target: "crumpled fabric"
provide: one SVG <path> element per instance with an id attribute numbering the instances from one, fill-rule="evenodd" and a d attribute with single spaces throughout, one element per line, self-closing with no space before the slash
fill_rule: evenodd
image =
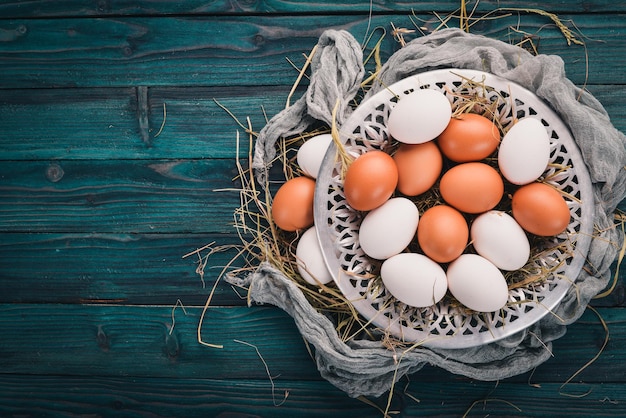
<path id="1" fill-rule="evenodd" d="M 264 184 L 271 162 L 276 155 L 275 143 L 279 138 L 300 134 L 317 121 L 325 122 L 329 127 L 332 122 L 332 111 L 337 105 L 336 123 L 340 126 L 352 111 L 348 102 L 356 95 L 365 72 L 363 64 L 362 50 L 358 42 L 346 32 L 330 30 L 324 32 L 320 37 L 310 63 L 311 73 L 311 80 L 306 92 L 303 96 L 290 106 L 273 117 L 269 123 L 263 127 L 256 142 L 255 152 L 253 158 L 253 168 L 260 184 Z"/>
<path id="2" fill-rule="evenodd" d="M 569 127 L 582 153 L 593 183 L 597 239 L 593 239 L 587 257 L 589 269 L 582 269 L 573 286 L 553 312 L 524 330 L 504 339 L 474 348 L 448 349 L 417 347 L 402 355 L 384 347 L 380 341 L 355 340 L 344 343 L 338 336 L 331 320 L 312 307 L 292 280 L 268 263 L 262 263 L 255 272 L 246 277 L 229 277 L 231 283 L 249 288 L 250 302 L 275 305 L 292 316 L 301 334 L 315 349 L 315 361 L 322 376 L 352 397 L 382 395 L 402 376 L 416 372 L 428 363 L 456 374 L 484 381 L 493 381 L 524 373 L 538 366 L 551 356 L 552 342 L 565 334 L 567 326 L 580 317 L 591 299 L 606 287 L 611 277 L 610 268 L 624 239 L 623 234 L 614 226 L 613 213 L 626 192 L 626 137 L 613 127 L 603 106 L 589 92 L 580 90 L 566 77 L 561 57 L 544 55 L 534 56 L 521 48 L 479 35 L 469 34 L 457 29 L 445 29 L 412 41 L 392 55 L 384 65 L 376 83 L 365 96 L 364 101 L 384 87 L 414 74 L 439 68 L 460 68 L 486 71 L 518 83 L 548 102 Z M 331 123 L 332 110 L 339 99 L 340 106 L 337 121 L 339 125 L 350 115 L 349 103 L 357 93 L 364 74 L 360 46 L 348 32 L 329 30 L 321 36 L 312 66 L 312 78 L 306 94 L 291 107 L 278 114 L 264 127 L 256 141 L 253 163 L 259 182 L 265 179 L 270 162 L 275 155 L 275 143 L 280 137 L 302 132 L 314 122 Z"/>

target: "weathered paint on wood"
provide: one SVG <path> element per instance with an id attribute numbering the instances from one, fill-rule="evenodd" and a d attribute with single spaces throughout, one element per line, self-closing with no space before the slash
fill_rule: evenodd
<path id="1" fill-rule="evenodd" d="M 379 0 L 368 1 L 364 0 L 345 2 L 326 0 L 309 1 L 303 0 L 256 0 L 226 0 L 209 1 L 197 0 L 181 2 L 161 2 L 152 0 L 128 1 L 101 0 L 87 4 L 80 1 L 49 2 L 44 0 L 34 0 L 24 4 L 18 1 L 6 2 L 0 5 L 0 15 L 6 18 L 30 17 L 83 16 L 138 15 L 165 16 L 171 14 L 199 15 L 208 14 L 234 14 L 283 13 L 290 14 L 339 12 L 353 14 L 373 12 L 396 12 L 400 10 L 425 12 L 451 13 L 459 10 L 459 4 L 455 1 L 398 1 L 390 2 Z M 624 10 L 624 4 L 605 0 L 572 1 L 562 0 L 551 1 L 548 8 L 545 1 L 529 0 L 481 0 L 476 7 L 470 0 L 467 2 L 469 11 L 475 7 L 478 12 L 485 12 L 500 8 L 531 8 L 548 10 L 552 12 L 569 13 L 576 11 L 583 13 Z"/>
<path id="2" fill-rule="evenodd" d="M 202 278 L 196 271 L 200 259 L 195 255 L 183 259 L 183 256 L 212 243 L 221 246 L 242 244 L 236 235 L 196 233 L 192 234 L 166 234 L 162 233 L 146 234 L 132 233 L 120 234 L 96 233 L 44 234 L 2 233 L 0 243 L 0 280 L 2 287 L 0 303 L 99 303 L 141 305 L 167 305 L 179 299 L 186 305 L 200 305 L 205 303 L 211 288 L 224 268 L 237 256 L 238 248 L 213 254 L 204 268 Z M 223 281 L 217 288 L 212 302 L 216 306 L 245 305 L 245 300 Z M 239 266 L 244 262 L 235 259 L 235 265 Z M 209 250 L 200 252 L 203 257 Z"/>
<path id="3" fill-rule="evenodd" d="M 233 160 L 115 160 L 98 162 L 86 160 L 67 160 L 62 162 L 42 161 L 25 163 L 12 161 L 0 162 L 0 201 L 2 205 L 0 212 L 0 230 L 7 232 L 67 232 L 158 233 L 233 232 L 233 209 L 239 205 L 239 193 L 226 191 L 218 193 L 214 190 L 237 187 L 231 180 L 238 174 Z"/>
<path id="4" fill-rule="evenodd" d="M 29 376 L 19 377 L 5 375 L 0 377 L 0 389 L 3 393 L 0 414 L 7 416 L 46 416 L 50 414 L 62 416 L 92 416 L 131 417 L 144 416 L 161 417 L 194 416 L 211 417 L 337 417 L 356 414 L 360 417 L 380 417 L 380 412 L 357 399 L 350 399 L 326 381 L 292 381 L 276 378 L 274 394 L 269 379 L 243 380 L 174 377 L 165 379 L 136 377 L 128 378 L 59 376 Z M 58 387 L 68 388 L 60 393 Z"/>
<path id="5" fill-rule="evenodd" d="M 288 380 L 319 380 L 320 376 L 292 319 L 283 312 L 272 307 L 210 307 L 204 319 L 202 333 L 204 342 L 223 345 L 224 349 L 208 348 L 197 343 L 196 336 L 202 309 L 196 306 L 176 307 L 177 301 L 173 298 L 169 306 L 17 304 L 1 304 L 0 332 L 4 337 L 0 342 L 0 369 L 6 374 L 30 374 L 121 377 L 125 376 L 167 378 L 247 379 L 260 380 L 267 376 L 254 348 L 236 341 L 243 341 L 257 347 L 273 375 Z M 529 379 L 538 383 L 563 383 L 598 353 L 605 337 L 605 332 L 597 317 L 592 312 L 586 312 L 580 321 L 569 327 L 566 335 L 554 343 L 552 351 L 555 356 L 532 372 L 504 381 L 526 385 Z M 626 352 L 622 349 L 626 341 L 626 316 L 624 308 L 602 308 L 598 311 L 608 325 L 611 336 L 610 342 L 595 363 L 576 377 L 576 382 L 597 383 L 621 382 L 626 372 Z M 470 381 L 432 366 L 415 373 L 411 380 L 445 383 L 453 380 Z"/>
<path id="6" fill-rule="evenodd" d="M 175 85 L 186 86 L 229 86 L 290 85 L 293 80 L 293 69 L 283 66 L 285 57 L 295 58 L 310 51 L 320 34 L 327 29 L 344 29 L 363 39 L 368 28 L 388 27 L 391 20 L 397 27 L 408 28 L 414 27 L 408 12 L 396 15 L 373 16 L 371 20 L 366 16 L 340 15 L 224 17 L 167 17 L 155 19 L 137 17 L 102 19 L 12 20 L 0 21 L 0 28 L 6 33 L 0 52 L 0 70 L 4 76 L 0 88 L 46 87 L 135 86 Z M 626 20 L 615 14 L 592 14 L 583 16 L 563 15 L 562 20 L 574 20 L 578 28 L 585 36 L 588 47 L 568 46 L 562 34 L 552 26 L 552 21 L 544 16 L 530 15 L 521 20 L 516 16 L 478 22 L 473 31 L 498 39 L 520 41 L 523 35 L 513 31 L 511 26 L 532 34 L 540 34 L 540 52 L 547 54 L 558 54 L 564 59 L 568 76 L 576 83 L 582 84 L 589 73 L 591 83 L 624 83 L 620 70 L 625 66 L 624 58 L 614 51 L 624 50 L 626 41 L 622 35 L 626 28 Z M 439 18 L 423 14 L 424 26 L 433 31 L 441 24 Z M 383 44 L 383 61 L 398 45 L 388 35 Z M 588 51 L 588 69 L 583 65 Z"/>
<path id="7" fill-rule="evenodd" d="M 205 267 L 203 278 L 197 272 L 199 259 L 196 255 L 183 259 L 183 255 L 190 253 L 211 243 L 221 246 L 242 244 L 237 235 L 196 233 L 192 234 L 137 234 L 83 233 L 61 234 L 45 234 L 3 233 L 0 243 L 0 278 L 3 290 L 0 294 L 0 303 L 99 303 L 141 305 L 167 305 L 179 299 L 186 305 L 203 305 L 213 284 L 227 265 L 241 266 L 242 260 L 233 260 L 237 254 L 238 248 L 212 254 Z M 227 282 L 222 281 L 218 285 L 212 301 L 212 306 L 245 306 L 244 292 L 237 293 Z M 592 301 L 594 306 L 613 307 L 626 307 L 626 300 L 624 284 L 626 274 L 622 271 L 619 282 L 614 290 L 609 296 Z M 201 251 L 204 256 L 209 251 Z"/>
<path id="8" fill-rule="evenodd" d="M 350 30 L 361 41 L 368 27 L 385 26 L 382 60 L 399 47 L 392 39 L 390 23 L 412 29 L 411 8 L 429 30 L 440 24 L 439 18 L 457 10 L 460 2 L 372 2 L 373 19 L 369 22 L 369 1 L 348 2 L 260 0 L 171 2 L 106 0 L 89 3 L 33 0 L 0 2 L 0 301 L 0 416 L 98 415 L 111 416 L 382 416 L 381 412 L 343 394 L 321 378 L 291 318 L 275 307 L 245 307 L 246 301 L 225 282 L 219 284 L 203 325 L 204 340 L 226 346 L 221 350 L 204 347 L 196 342 L 196 328 L 211 285 L 233 253 L 214 254 L 205 270 L 206 288 L 195 271 L 197 259 L 181 256 L 214 240 L 219 245 L 239 243 L 232 224 L 232 211 L 239 204 L 237 193 L 213 191 L 234 185 L 236 129 L 241 131 L 240 157 L 246 157 L 248 137 L 213 99 L 220 101 L 243 121 L 249 115 L 256 131 L 283 106 L 297 73 L 286 58 L 300 66 L 322 31 L 330 27 Z M 475 401 L 491 399 L 474 407 L 468 416 L 624 416 L 625 273 L 623 267 L 619 282 L 610 297 L 593 301 L 610 329 L 610 341 L 600 358 L 564 388 L 559 387 L 598 352 L 606 335 L 596 316 L 588 311 L 553 347 L 554 357 L 531 373 L 498 382 L 477 382 L 428 366 L 397 385 L 392 406 L 402 416 L 462 416 Z M 568 76 L 579 85 L 585 85 L 603 103 L 617 128 L 626 131 L 626 114 L 623 106 L 626 6 L 605 0 L 540 2 L 483 0 L 476 7 L 481 14 L 499 7 L 537 8 L 555 12 L 573 29 L 570 18 L 586 37 L 589 67 L 585 63 L 585 47 L 569 46 L 548 17 L 523 13 L 475 24 L 471 31 L 515 43 L 522 38 L 515 28 L 540 35 L 539 51 L 562 56 Z M 275 408 L 266 368 L 253 347 L 236 342 L 235 338 L 257 346 L 276 384 L 276 400 L 289 389 L 287 403 Z M 387 397 L 373 400 L 384 409 Z"/>
<path id="9" fill-rule="evenodd" d="M 5 375 L 0 378 L 0 388 L 6 397 L 0 407 L 0 413 L 16 416 L 40 416 L 49 414 L 110 416 L 120 417 L 157 416 L 264 417 L 336 417 L 357 416 L 365 418 L 381 418 L 382 412 L 357 399 L 348 398 L 326 381 L 305 382 L 276 379 L 273 394 L 270 380 L 253 380 L 241 381 L 181 378 L 164 379 L 57 376 L 28 376 L 20 377 Z M 466 417 L 526 417 L 563 416 L 565 410 L 569 417 L 580 416 L 609 417 L 623 416 L 626 412 L 623 400 L 626 396 L 624 385 L 615 383 L 597 384 L 571 384 L 562 389 L 559 384 L 544 383 L 539 387 L 523 384 L 449 381 L 444 387 L 428 382 L 413 380 L 407 387 L 405 382 L 397 388 L 390 407 L 391 416 L 410 417 L 458 417 L 468 413 Z M 386 397 L 368 400 L 384 410 L 387 401 Z M 68 389 L 59 393 L 58 386 Z"/>
<path id="10" fill-rule="evenodd" d="M 249 138 L 245 132 L 219 104 L 227 109 L 244 124 L 249 116 L 254 131 L 258 132 L 265 124 L 267 119 L 284 108 L 290 87 L 266 89 L 252 89 L 245 87 L 170 88 L 152 87 L 147 89 L 148 143 L 143 142 L 139 126 L 137 88 L 42 89 L 0 90 L 0 125 L 2 132 L 0 139 L 0 160 L 54 160 L 83 159 L 87 160 L 116 159 L 233 159 L 236 155 L 236 131 L 240 133 L 240 158 L 247 159 Z M 626 109 L 623 105 L 623 88 L 613 85 L 588 85 L 588 90 L 603 104 L 617 129 L 626 131 Z M 294 69 L 292 80 L 296 77 Z M 286 61 L 283 66 L 290 66 Z"/>
<path id="11" fill-rule="evenodd" d="M 313 362 L 300 336 L 294 332 L 293 321 L 283 312 L 277 309 L 258 307 L 210 308 L 205 317 L 201 335 L 206 342 L 223 345 L 224 349 L 208 348 L 197 343 L 196 333 L 202 309 L 187 306 L 175 308 L 177 301 L 173 298 L 170 306 L 147 306 L 65 305 L 45 304 L 41 305 L 9 304 L 2 305 L 3 320 L 0 329 L 12 338 L 3 338 L 0 342 L 0 363 L 3 373 L 16 374 L 38 374 L 155 377 L 166 378 L 183 376 L 196 378 L 263 379 L 266 373 L 255 349 L 234 341 L 239 340 L 256 345 L 274 375 L 303 380 L 320 379 Z M 172 331 L 172 315 L 176 321 Z"/>
<path id="12" fill-rule="evenodd" d="M 249 140 L 244 131 L 220 105 L 227 109 L 244 124 L 249 116 L 254 131 L 258 131 L 266 124 L 266 118 L 284 109 L 290 86 L 268 90 L 237 87 L 197 88 L 173 88 L 148 87 L 145 109 L 140 109 L 137 88 L 38 89 L 0 90 L 0 150 L 0 160 L 123 159 L 211 159 L 234 158 L 236 154 L 236 130 L 240 131 L 240 157 L 247 157 Z M 139 116 L 142 112 L 147 115 L 147 129 L 140 129 Z M 297 73 L 293 70 L 293 80 Z"/>

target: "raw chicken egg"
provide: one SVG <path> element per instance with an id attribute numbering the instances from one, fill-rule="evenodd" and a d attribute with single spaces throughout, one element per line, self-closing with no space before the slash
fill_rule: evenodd
<path id="1" fill-rule="evenodd" d="M 296 250 L 296 259 L 298 272 L 307 282 L 313 285 L 326 284 L 332 281 L 332 276 L 328 270 L 322 252 L 318 239 L 315 227 L 311 227 L 301 236 L 298 242 Z"/>
<path id="2" fill-rule="evenodd" d="M 407 196 L 416 196 L 425 192 L 433 186 L 441 173 L 443 163 L 443 159 L 440 151 L 434 142 L 430 141 L 422 144 L 401 144 L 392 157 L 396 163 L 398 171 L 398 183 L 397 188 L 399 192 Z"/>
<path id="3" fill-rule="evenodd" d="M 315 179 L 317 176 L 318 172 L 327 150 L 332 140 L 332 136 L 329 134 L 322 134 L 311 137 L 298 148 L 296 159 L 299 166 L 306 175 Z"/>
<path id="4" fill-rule="evenodd" d="M 494 312 L 504 307 L 508 300 L 508 288 L 506 280 L 500 270 L 488 260 L 476 254 L 463 254 L 448 266 L 447 272 L 448 286 L 451 294 L 464 306 L 478 312 Z"/>
<path id="5" fill-rule="evenodd" d="M 443 154 L 451 160 L 457 162 L 466 162 L 482 160 L 492 154 L 497 148 L 500 142 L 500 132 L 497 126 L 489 119 L 477 114 L 467 113 L 451 119 L 447 127 L 438 137 L 437 142 Z"/>
<path id="6" fill-rule="evenodd" d="M 502 179 L 498 172 L 492 167 L 486 164 L 478 162 L 470 162 L 458 165 L 448 170 L 442 177 L 440 183 L 440 191 L 441 195 L 446 202 L 457 209 L 463 212 L 473 214 L 485 212 L 493 208 L 498 204 L 502 197 L 504 192 L 504 184 Z"/>
<path id="7" fill-rule="evenodd" d="M 565 231 L 570 221 L 570 213 L 567 203 L 559 191 L 551 186 L 544 183 L 535 182 L 521 187 L 513 194 L 512 203 L 512 214 L 515 219 L 523 229 L 533 234 L 540 236 L 550 236 L 557 235 Z"/>
<path id="8" fill-rule="evenodd" d="M 386 288 L 395 298 L 408 305 L 420 308 L 430 306 L 439 302 L 444 296 L 447 290 L 447 279 L 446 274 L 440 265 L 422 254 L 410 253 L 400 253 L 384 261 L 381 267 L 381 278 Z"/>
<path id="9" fill-rule="evenodd" d="M 418 89 L 413 92 L 400 98 L 396 105 L 391 109 L 387 124 L 389 134 L 399 142 L 411 144 L 417 144 L 430 141 L 437 137 L 446 127 L 450 121 L 451 113 L 451 104 L 444 94 L 438 90 L 428 89 Z"/>
<path id="10" fill-rule="evenodd" d="M 379 150 L 374 150 L 362 154 L 351 163 L 346 172 L 344 183 L 344 192 L 347 203 L 355 210 L 364 211 L 368 211 L 377 208 L 389 199 L 395 190 L 398 182 L 398 171 L 395 162 L 391 156 L 384 152 Z"/>
<path id="11" fill-rule="evenodd" d="M 528 117 L 519 121 L 505 134 L 498 152 L 498 164 L 503 176 L 512 183 L 518 185 L 527 184 L 534 181 L 543 174 L 549 162 L 550 156 L 550 139 L 547 130 L 540 120 Z"/>
<path id="12" fill-rule="evenodd" d="M 459 257 L 463 252 L 468 242 L 469 232 L 467 222 L 461 213 L 452 207 L 445 205 L 437 205 L 425 211 L 421 216 L 417 230 L 417 237 L 419 245 L 424 254 L 433 260 L 440 263 L 447 263 Z"/>
<path id="13" fill-rule="evenodd" d="M 273 200 L 271 211 L 273 220 L 278 227 L 286 231 L 294 231 L 312 226 L 314 219 L 313 209 L 314 199 L 315 181 L 310 178 L 302 176 L 293 178 L 285 182 L 278 190 Z"/>
<path id="14" fill-rule="evenodd" d="M 390 199 L 380 206 L 367 214 L 364 218 L 359 229 L 359 240 L 361 247 L 366 254 L 375 259 L 386 259 L 403 251 L 414 238 L 419 220 L 419 211 L 415 204 L 409 199 L 402 197 L 397 197 Z"/>
<path id="15" fill-rule="evenodd" d="M 478 216 L 472 223 L 470 230 L 470 235 L 474 248 L 478 254 L 489 260 L 500 269 L 510 271 L 516 270 L 522 268 L 526 263 L 530 256 L 530 245 L 526 234 L 514 218 L 502 211 L 492 210 Z"/>

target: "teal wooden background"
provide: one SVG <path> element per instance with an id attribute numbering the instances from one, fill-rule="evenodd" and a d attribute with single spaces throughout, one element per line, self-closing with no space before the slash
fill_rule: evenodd
<path id="1" fill-rule="evenodd" d="M 213 190 L 231 187 L 235 169 L 235 122 L 214 102 L 216 100 L 260 130 L 264 123 L 263 107 L 270 117 L 282 108 L 296 75 L 287 58 L 299 65 L 325 28 L 344 28 L 362 40 L 368 28 L 386 27 L 388 34 L 382 46 L 383 60 L 399 47 L 390 37 L 390 24 L 411 29 L 414 14 L 431 30 L 440 24 L 434 12 L 444 17 L 458 9 L 460 1 L 377 1 L 367 2 L 252 0 L 160 2 L 151 0 L 43 1 L 0 1 L 0 416 L 284 416 L 382 416 L 374 407 L 350 398 L 321 378 L 290 318 L 276 307 L 249 307 L 228 284 L 220 283 L 204 323 L 203 338 L 225 346 L 215 350 L 196 343 L 196 329 L 208 292 L 195 272 L 195 259 L 181 256 L 210 242 L 226 245 L 238 242 L 231 225 L 238 194 Z M 610 328 L 610 342 L 598 359 L 565 387 L 560 386 L 599 351 L 606 335 L 596 315 L 588 311 L 554 346 L 554 357 L 533 372 L 495 383 L 475 381 L 428 367 L 397 385 L 391 409 L 402 416 L 494 416 L 625 416 L 626 410 L 626 307 L 623 272 L 611 296 L 592 302 Z M 504 40 L 520 38 L 510 27 L 539 34 L 539 52 L 563 56 L 569 78 L 588 89 L 605 105 L 616 127 L 625 132 L 626 3 L 603 0 L 569 1 L 480 1 L 476 13 L 486 13 L 498 7 L 542 8 L 572 22 L 587 37 L 588 69 L 583 46 L 569 46 L 547 17 L 515 12 L 509 18 L 478 22 L 471 31 Z M 205 276 L 209 286 L 232 254 L 215 254 Z M 263 364 L 254 348 L 234 340 L 256 345 L 274 378 L 275 395 Z M 168 113 L 162 133 L 156 135 L 162 123 L 164 103 Z M 386 397 L 371 401 L 384 408 Z M 186 307 L 173 310 L 179 300 Z"/>

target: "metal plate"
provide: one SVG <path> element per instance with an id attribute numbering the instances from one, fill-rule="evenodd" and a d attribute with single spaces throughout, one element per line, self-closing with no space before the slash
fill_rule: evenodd
<path id="1" fill-rule="evenodd" d="M 591 241 L 593 222 L 593 195 L 590 178 L 579 150 L 568 128 L 554 111 L 532 92 L 508 80 L 480 71 L 457 69 L 442 69 L 422 73 L 402 80 L 380 91 L 358 107 L 341 128 L 340 138 L 345 150 L 354 157 L 373 149 L 387 149 L 393 140 L 387 133 L 386 121 L 398 98 L 424 88 L 435 89 L 444 93 L 454 106 L 460 94 L 478 94 L 498 103 L 497 110 L 499 120 L 505 128 L 517 120 L 529 116 L 541 119 L 551 138 L 550 164 L 543 177 L 565 193 L 571 216 L 566 232 L 543 243 L 542 256 L 535 258 L 537 267 L 551 272 L 540 283 L 509 290 L 509 302 L 501 311 L 492 313 L 471 312 L 446 298 L 437 304 L 426 308 L 414 308 L 399 302 L 385 288 L 378 276 L 380 262 L 367 257 L 359 246 L 359 226 L 365 213 L 353 210 L 346 202 L 341 177 L 341 165 L 337 158 L 337 148 L 333 143 L 326 154 L 318 174 L 315 197 L 315 226 L 327 266 L 340 290 L 362 316 L 379 328 L 404 341 L 421 343 L 426 346 L 444 348 L 463 348 L 487 344 L 519 332 L 536 322 L 558 305 L 581 270 Z M 479 82 L 467 84 L 467 79 Z"/>

